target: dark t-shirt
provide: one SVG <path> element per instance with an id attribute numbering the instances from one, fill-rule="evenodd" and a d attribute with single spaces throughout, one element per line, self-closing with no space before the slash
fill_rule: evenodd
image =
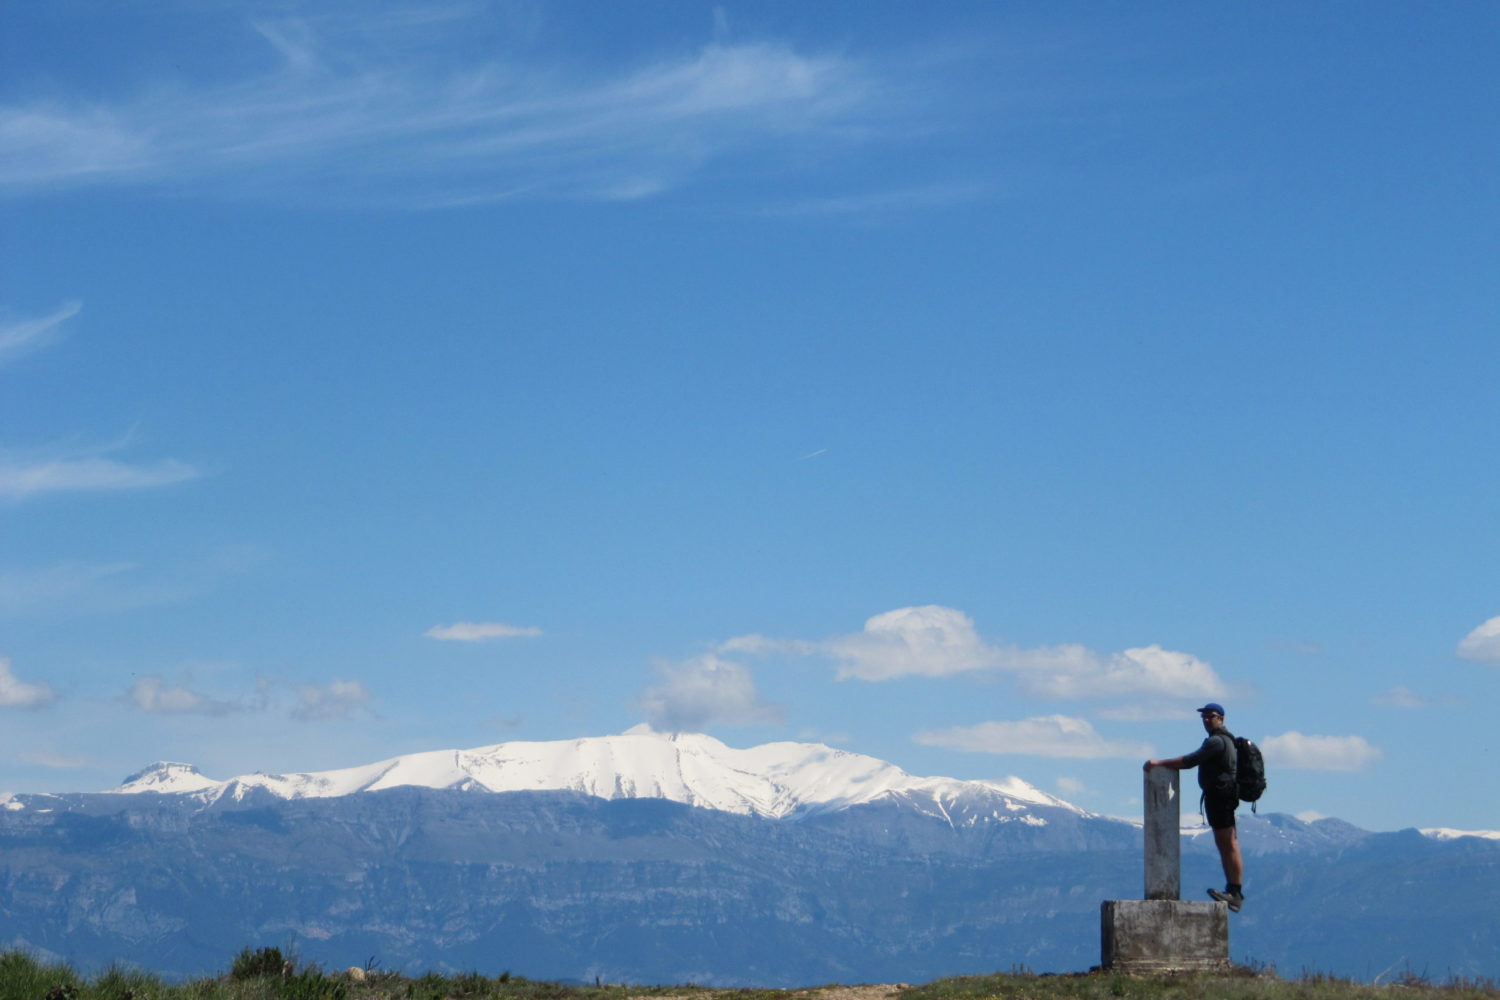
<path id="1" fill-rule="evenodd" d="M 1237 755 L 1234 745 L 1234 737 L 1226 728 L 1208 736 L 1198 750 L 1184 757 L 1183 764 L 1186 768 L 1198 768 L 1198 784 L 1206 794 L 1224 797 L 1237 797 Z"/>

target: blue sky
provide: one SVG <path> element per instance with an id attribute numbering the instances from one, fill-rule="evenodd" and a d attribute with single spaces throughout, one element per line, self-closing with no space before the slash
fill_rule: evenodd
<path id="1" fill-rule="evenodd" d="M 1265 743 L 1272 781 L 1266 808 L 1366 825 L 1500 829 L 1500 775 L 1488 713 L 1500 689 L 1500 198 L 1499 10 L 1492 3 L 1259 5 L 835 4 L 174 3 L 112 6 L 63 1 L 0 10 L 0 254 L 0 791 L 101 790 L 155 759 L 192 761 L 211 775 L 339 767 L 418 750 L 615 733 L 637 724 L 709 732 L 734 745 L 810 738 L 891 760 L 916 774 L 1022 778 L 1098 812 L 1137 815 L 1140 760 L 1196 747 L 1201 702 L 1226 703 L 1231 729 Z"/>

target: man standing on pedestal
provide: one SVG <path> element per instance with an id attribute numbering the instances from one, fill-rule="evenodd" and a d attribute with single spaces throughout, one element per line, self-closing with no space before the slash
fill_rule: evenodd
<path id="1" fill-rule="evenodd" d="M 1237 788 L 1237 754 L 1233 734 L 1225 727 L 1223 706 L 1211 702 L 1198 710 L 1208 735 L 1199 749 L 1185 756 L 1162 760 L 1148 760 L 1143 767 L 1148 772 L 1154 767 L 1166 767 L 1178 770 L 1197 767 L 1199 784 L 1203 794 L 1202 801 L 1208 823 L 1212 830 L 1226 879 L 1225 891 L 1208 889 L 1211 898 L 1226 903 L 1231 911 L 1239 912 L 1243 903 L 1243 862 L 1237 837 L 1235 811 L 1239 803 Z"/>

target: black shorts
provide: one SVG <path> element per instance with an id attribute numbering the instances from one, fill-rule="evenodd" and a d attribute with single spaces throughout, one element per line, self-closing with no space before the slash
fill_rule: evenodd
<path id="1" fill-rule="evenodd" d="M 1236 824 L 1235 811 L 1239 803 L 1239 799 L 1233 795 L 1223 796 L 1209 794 L 1204 797 L 1203 805 L 1208 825 L 1213 829 L 1235 828 Z"/>

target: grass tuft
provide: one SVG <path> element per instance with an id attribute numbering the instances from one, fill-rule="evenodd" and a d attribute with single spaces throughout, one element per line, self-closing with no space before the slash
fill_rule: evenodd
<path id="1" fill-rule="evenodd" d="M 240 952 L 233 961 L 228 977 L 232 981 L 240 982 L 270 976 L 286 976 L 291 970 L 291 964 L 283 955 L 280 949 L 275 947 L 263 947 L 253 951 L 247 947 Z"/>

